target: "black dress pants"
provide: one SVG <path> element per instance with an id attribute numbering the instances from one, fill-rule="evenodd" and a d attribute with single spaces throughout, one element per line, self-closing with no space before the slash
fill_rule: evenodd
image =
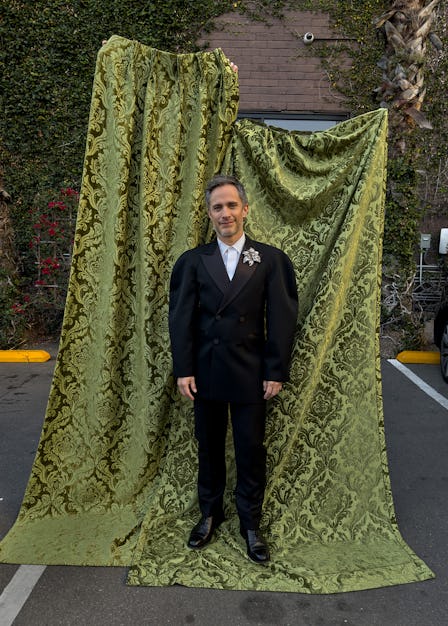
<path id="1" fill-rule="evenodd" d="M 232 424 L 237 474 L 236 494 L 236 504 L 242 529 L 259 529 L 266 479 L 266 450 L 264 446 L 266 403 L 243 404 L 208 400 L 196 398 L 194 403 L 195 417 L 195 433 L 198 443 L 199 469 L 198 474 L 198 493 L 201 512 L 204 516 L 224 517 L 223 506 L 223 497 L 226 481 L 225 447 L 229 410 Z"/>

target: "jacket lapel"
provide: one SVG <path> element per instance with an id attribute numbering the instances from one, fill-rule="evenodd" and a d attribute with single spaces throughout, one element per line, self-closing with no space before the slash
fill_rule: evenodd
<path id="1" fill-rule="evenodd" d="M 218 244 L 215 242 L 214 247 L 211 247 L 210 251 L 201 255 L 205 268 L 220 290 L 224 293 L 226 292 L 231 284 L 231 282 L 228 276 L 221 254 Z"/>

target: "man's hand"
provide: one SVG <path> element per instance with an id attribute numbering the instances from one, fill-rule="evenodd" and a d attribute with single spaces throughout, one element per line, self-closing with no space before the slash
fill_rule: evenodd
<path id="1" fill-rule="evenodd" d="M 181 377 L 177 379 L 177 384 L 180 394 L 194 401 L 194 395 L 197 391 L 194 375 L 189 377 Z"/>
<path id="2" fill-rule="evenodd" d="M 269 400 L 275 396 L 281 391 L 282 387 L 282 382 L 272 381 L 263 381 L 264 399 Z"/>

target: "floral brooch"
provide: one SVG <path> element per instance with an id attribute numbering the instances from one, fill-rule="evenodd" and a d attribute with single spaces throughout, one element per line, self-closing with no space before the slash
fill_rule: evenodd
<path id="1" fill-rule="evenodd" d="M 261 263 L 261 257 L 258 251 L 257 251 L 252 247 L 247 250 L 242 251 L 243 257 L 243 263 L 248 263 L 250 267 L 251 266 L 255 263 L 253 262 Z"/>

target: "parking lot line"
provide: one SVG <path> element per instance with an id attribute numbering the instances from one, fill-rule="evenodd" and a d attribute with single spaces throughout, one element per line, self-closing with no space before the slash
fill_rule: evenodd
<path id="1" fill-rule="evenodd" d="M 46 568 L 46 566 L 40 565 L 21 565 L 18 569 L 13 577 L 0 596 L 0 626 L 11 626 Z"/>
<path id="2" fill-rule="evenodd" d="M 412 371 L 396 359 L 388 359 L 388 362 L 400 371 L 409 379 L 416 385 L 425 393 L 437 402 L 443 407 L 448 410 L 448 399 L 446 398 L 423 380 Z"/>

